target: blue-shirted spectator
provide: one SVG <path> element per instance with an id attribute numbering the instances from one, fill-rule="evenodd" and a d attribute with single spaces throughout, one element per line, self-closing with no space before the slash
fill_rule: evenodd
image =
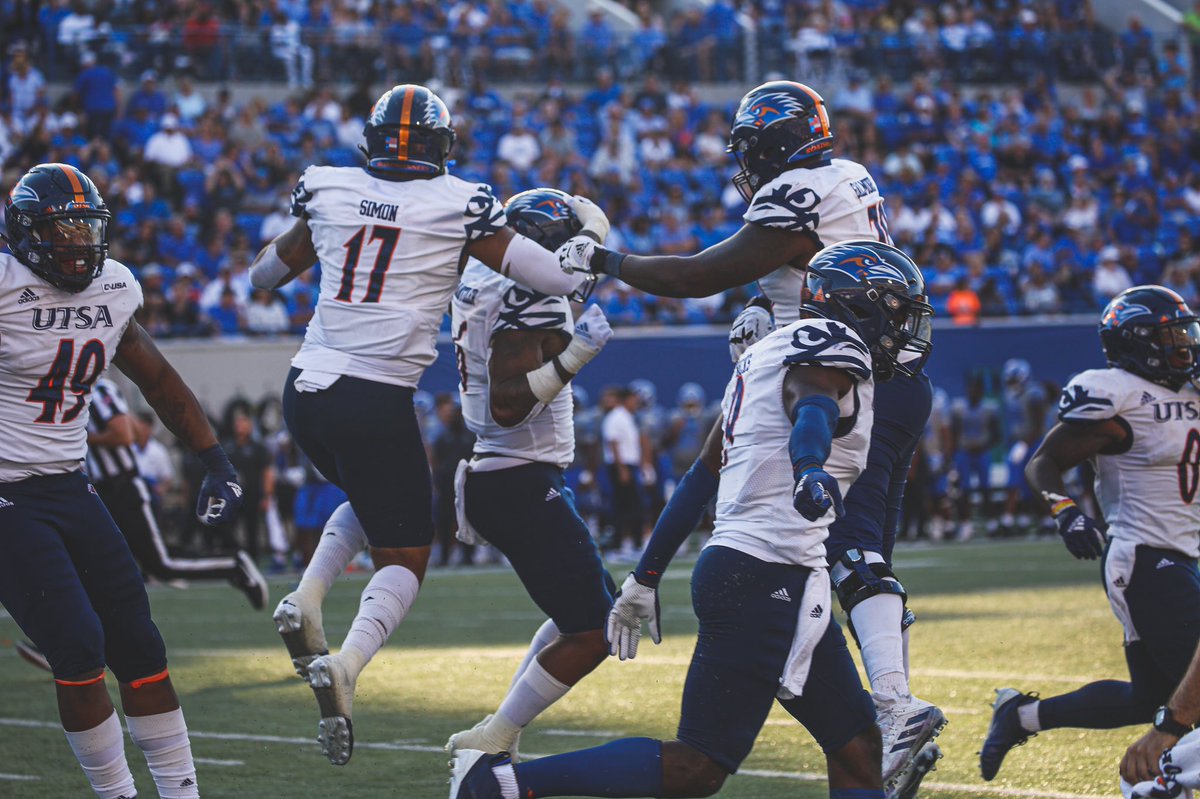
<path id="1" fill-rule="evenodd" d="M 115 72 L 107 66 L 97 62 L 96 55 L 89 51 L 85 51 L 80 59 L 82 70 L 75 80 L 74 89 L 86 117 L 86 130 L 89 137 L 109 138 L 118 107 L 118 78 Z"/>

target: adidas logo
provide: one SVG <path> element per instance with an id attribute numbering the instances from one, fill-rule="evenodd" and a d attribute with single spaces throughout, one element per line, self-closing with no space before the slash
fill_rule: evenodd
<path id="1" fill-rule="evenodd" d="M 1166 558 L 1162 558 L 1156 566 L 1156 570 L 1166 568 L 1175 565 L 1174 562 Z"/>
<path id="2" fill-rule="evenodd" d="M 17 304 L 20 305 L 38 301 L 41 298 L 31 288 L 26 287 L 19 296 Z"/>
<path id="3" fill-rule="evenodd" d="M 551 487 L 547 493 L 544 501 L 547 502 L 551 501 L 561 496 L 560 492 L 556 488 Z"/>
<path id="4" fill-rule="evenodd" d="M 4 508 L 13 507 L 14 503 L 0 496 L 0 509 Z"/>
<path id="5" fill-rule="evenodd" d="M 1140 400 L 1140 404 L 1144 406 L 1144 405 L 1152 403 L 1156 401 L 1154 397 L 1147 392 L 1143 392 Z"/>
<path id="6" fill-rule="evenodd" d="M 1126 582 L 1123 576 L 1119 576 L 1114 580 L 1113 584 L 1115 587 L 1122 588 L 1126 587 Z"/>
<path id="7" fill-rule="evenodd" d="M 189 787 L 195 785 L 195 781 L 189 777 L 184 779 L 180 784 L 179 787 Z"/>
<path id="8" fill-rule="evenodd" d="M 781 588 L 770 594 L 771 598 L 787 602 L 791 602 L 792 601 L 789 593 L 786 588 Z"/>
<path id="9" fill-rule="evenodd" d="M 819 603 L 811 610 L 809 616 L 814 619 L 818 619 L 822 617 L 823 613 L 823 608 Z"/>

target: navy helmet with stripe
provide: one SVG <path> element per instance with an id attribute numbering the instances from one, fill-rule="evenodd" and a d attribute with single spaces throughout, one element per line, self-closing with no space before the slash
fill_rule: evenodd
<path id="1" fill-rule="evenodd" d="M 12 254 L 36 275 L 57 288 L 74 293 L 82 292 L 101 274 L 108 254 L 108 225 L 111 215 L 94 183 L 80 170 L 67 164 L 47 163 L 34 166 L 14 185 L 7 198 L 5 209 L 5 239 Z"/>
<path id="2" fill-rule="evenodd" d="M 851 240 L 826 247 L 813 256 L 807 267 L 807 282 L 801 309 L 803 314 L 841 321 L 854 329 L 872 353 L 872 369 L 877 380 L 884 381 L 899 373 L 911 376 L 920 373 L 932 349 L 930 318 L 934 310 L 926 300 L 922 272 L 911 258 L 894 246 L 871 240 Z"/>
<path id="3" fill-rule="evenodd" d="M 1177 390 L 1200 374 L 1200 320 L 1181 296 L 1171 289 L 1155 285 L 1145 285 L 1130 288 L 1116 296 L 1103 311 L 1099 327 L 1101 342 L 1108 364 Z"/>
<path id="4" fill-rule="evenodd" d="M 732 180 L 744 199 L 749 201 L 760 188 L 785 171 L 822 162 L 829 157 L 835 142 L 825 102 L 818 93 L 806 85 L 792 81 L 779 80 L 765 83 L 751 90 L 740 101 L 732 126 L 727 151 L 733 153 L 742 170 Z"/>
<path id="5" fill-rule="evenodd" d="M 395 85 L 378 99 L 367 118 L 364 128 L 365 147 L 361 148 L 368 160 L 367 171 L 377 177 L 392 180 L 404 180 L 436 177 L 446 173 L 450 153 L 456 140 L 450 113 L 445 103 L 427 87 L 415 84 Z"/>
<path id="6" fill-rule="evenodd" d="M 536 242 L 549 251 L 554 252 L 569 239 L 577 235 L 582 228 L 582 224 L 570 206 L 570 195 L 557 189 L 542 187 L 521 192 L 511 197 L 505 205 L 507 224 L 518 233 Z M 587 280 L 569 297 L 576 302 L 587 302 L 595 285 L 595 281 Z"/>

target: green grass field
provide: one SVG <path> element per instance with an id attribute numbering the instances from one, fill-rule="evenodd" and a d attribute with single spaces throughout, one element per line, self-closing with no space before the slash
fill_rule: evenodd
<path id="1" fill-rule="evenodd" d="M 495 569 L 486 572 L 458 571 L 431 574 L 414 612 L 359 681 L 355 712 L 356 754 L 345 768 L 330 767 L 315 745 L 316 711 L 310 690 L 294 675 L 267 611 L 256 614 L 232 588 L 199 585 L 184 591 L 156 587 L 150 594 L 190 728 L 204 797 L 272 799 L 331 796 L 428 798 L 446 796 L 445 738 L 494 709 L 541 617 L 510 572 Z M 988 721 L 993 687 L 1010 685 L 1052 696 L 1092 679 L 1125 676 L 1120 632 L 1099 586 L 1097 564 L 1073 561 L 1057 542 L 1010 542 L 901 549 L 897 565 L 921 622 L 913 629 L 913 688 L 945 710 L 951 721 L 940 740 L 947 757 L 926 781 L 923 797 L 1109 797 L 1117 795 L 1116 762 L 1141 730 L 1047 732 L 1011 754 L 996 782 L 984 783 L 978 775 L 977 752 Z M 669 737 L 674 734 L 682 684 L 696 629 L 688 594 L 687 565 L 670 572 L 663 591 L 665 641 L 657 648 L 647 642 L 635 663 L 608 662 L 530 728 L 522 740 L 523 754 L 553 753 L 597 744 L 621 734 Z M 20 632 L 6 616 L 0 628 L 0 798 L 59 799 L 91 796 L 56 723 L 52 682 L 13 654 L 10 643 Z M 720 796 L 765 799 L 824 796 L 823 759 L 805 732 L 783 712 L 774 711 L 742 773 L 730 779 Z M 358 604 L 361 581 L 349 578 L 335 587 L 324 609 L 330 642 L 339 643 Z M 139 753 L 126 742 L 142 797 L 156 795 Z M 273 584 L 273 602 L 289 588 L 283 582 Z"/>

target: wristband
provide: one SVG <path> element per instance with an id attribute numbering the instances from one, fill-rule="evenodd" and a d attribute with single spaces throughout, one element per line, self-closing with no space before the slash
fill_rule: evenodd
<path id="1" fill-rule="evenodd" d="M 275 242 L 273 240 L 250 270 L 250 282 L 255 288 L 274 289 L 291 271 L 287 264 L 279 258 Z"/>
<path id="2" fill-rule="evenodd" d="M 1057 518 L 1058 515 L 1069 508 L 1076 507 L 1075 501 L 1069 497 L 1044 491 L 1043 496 L 1044 500 L 1050 504 L 1050 514 L 1052 518 Z"/>
<path id="3" fill-rule="evenodd" d="M 545 404 L 550 404 L 564 387 L 565 383 L 557 372 L 553 359 L 540 367 L 527 373 L 526 377 L 532 393 L 539 401 Z"/>
<path id="4" fill-rule="evenodd" d="M 565 372 L 572 375 L 578 374 L 587 363 L 599 354 L 599 349 L 582 343 L 579 338 L 573 337 L 563 352 L 556 357 Z"/>
<path id="5" fill-rule="evenodd" d="M 597 247 L 591 258 L 591 265 L 593 273 L 603 273 L 619 279 L 621 275 L 622 263 L 627 256 L 623 253 L 616 252 L 602 247 Z"/>
<path id="6" fill-rule="evenodd" d="M 236 471 L 220 444 L 216 444 L 206 449 L 196 453 L 196 455 L 210 473 L 235 473 Z"/>

